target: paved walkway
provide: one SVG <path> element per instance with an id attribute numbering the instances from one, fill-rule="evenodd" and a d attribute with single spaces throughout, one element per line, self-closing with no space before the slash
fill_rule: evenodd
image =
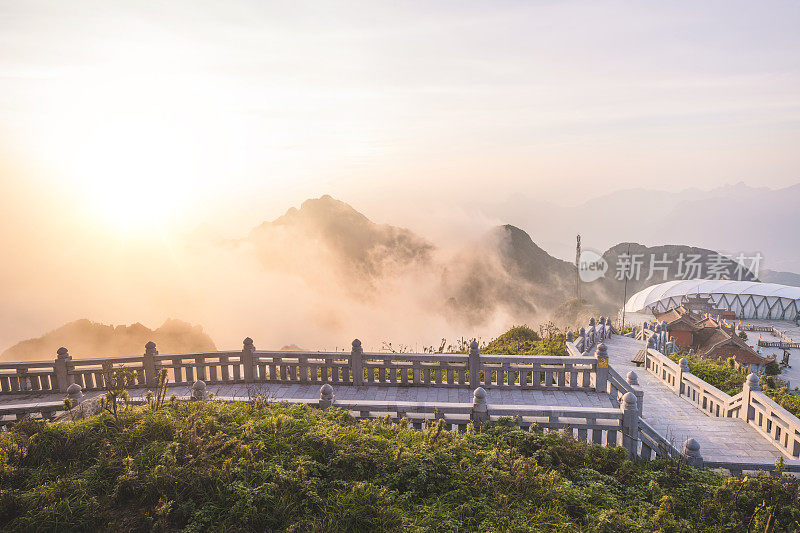
<path id="1" fill-rule="evenodd" d="M 795 342 L 800 342 L 800 327 L 793 322 L 787 321 L 748 319 L 744 319 L 741 323 L 762 326 L 772 326 L 781 331 L 788 336 Z M 784 368 L 781 373 L 780 377 L 788 381 L 790 389 L 800 386 L 800 349 L 789 350 L 791 368 Z M 766 332 L 757 332 L 747 331 L 748 340 L 748 344 L 756 347 L 759 337 L 766 341 L 776 341 L 780 340 L 778 337 Z M 762 355 L 768 356 L 775 355 L 778 362 L 781 362 L 783 355 L 783 350 L 776 348 L 762 348 Z"/>
<path id="2" fill-rule="evenodd" d="M 703 458 L 710 461 L 732 461 L 745 462 L 749 460 L 776 460 L 782 455 L 779 450 L 740 419 L 714 418 L 707 415 L 687 400 L 678 396 L 643 367 L 637 367 L 631 360 L 639 349 L 644 348 L 644 342 L 621 336 L 614 336 L 606 341 L 611 366 L 624 377 L 633 369 L 638 376 L 640 386 L 644 392 L 644 410 L 643 417 L 651 426 L 680 450 L 685 440 L 691 437 L 698 441 Z"/>
<path id="3" fill-rule="evenodd" d="M 390 401 L 471 403 L 473 392 L 470 388 L 440 387 L 432 386 L 424 387 L 378 386 L 374 385 L 357 387 L 332 384 L 335 399 L 342 400 Z M 491 404 L 537 406 L 614 407 L 608 394 L 589 392 L 581 392 L 499 389 L 490 388 L 487 392 L 487 402 Z M 320 385 L 256 383 L 254 384 L 208 385 L 207 392 L 226 399 L 243 400 L 259 396 L 265 397 L 273 401 L 288 400 L 318 400 L 320 396 Z M 0 396 L 0 407 L 17 407 L 49 404 L 63 402 L 65 395 L 61 393 L 45 393 L 47 394 Z M 180 397 L 188 397 L 191 393 L 190 387 L 184 385 L 169 386 L 167 396 L 174 394 Z M 135 399 L 141 398 L 146 388 L 129 389 L 130 396 Z M 86 392 L 85 396 L 90 399 L 101 392 Z"/>

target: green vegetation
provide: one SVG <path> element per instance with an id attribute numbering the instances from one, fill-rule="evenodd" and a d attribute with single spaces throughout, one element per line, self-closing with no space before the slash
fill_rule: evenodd
<path id="1" fill-rule="evenodd" d="M 504 355 L 532 355 L 555 356 L 566 356 L 565 335 L 551 323 L 540 326 L 539 333 L 526 325 L 515 326 L 487 344 L 481 351 L 485 353 Z"/>
<path id="2" fill-rule="evenodd" d="M 690 372 L 729 395 L 733 396 L 741 392 L 744 383 L 749 371 L 743 368 L 737 369 L 733 359 L 723 360 L 708 360 L 689 355 L 684 352 L 676 352 L 669 357 L 676 362 L 681 358 L 686 358 L 689 366 Z M 778 387 L 769 367 L 760 380 L 762 392 L 782 407 L 796 416 L 800 418 L 800 395 L 794 394 L 785 387 Z"/>
<path id="3" fill-rule="evenodd" d="M 252 403 L 167 402 L 161 407 L 122 407 L 115 416 L 107 413 L 74 423 L 45 423 L 26 419 L 0 438 L 0 530 L 207 531 L 372 531 L 787 531 L 800 529 L 799 480 L 788 476 L 726 477 L 708 470 L 696 470 L 671 459 L 631 464 L 622 448 L 609 449 L 581 443 L 556 433 L 524 432 L 500 423 L 481 433 L 452 434 L 436 424 L 421 432 L 384 421 L 359 422 L 337 409 L 322 411 L 303 405 Z"/>

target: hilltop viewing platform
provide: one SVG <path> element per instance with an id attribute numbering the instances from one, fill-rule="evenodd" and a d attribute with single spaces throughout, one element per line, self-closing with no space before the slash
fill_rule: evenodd
<path id="1" fill-rule="evenodd" d="M 632 459 L 646 460 L 661 456 L 682 456 L 693 464 L 714 466 L 734 471 L 774 468 L 777 460 L 783 458 L 789 471 L 800 471 L 800 422 L 761 393 L 757 378 L 749 377 L 741 394 L 732 398 L 692 375 L 684 365 L 672 362 L 665 354 L 675 348 L 662 330 L 641 329 L 635 337 L 617 335 L 609 320 L 602 318 L 567 336 L 567 357 L 481 354 L 475 341 L 467 354 L 365 353 L 356 339 L 350 353 L 258 351 L 251 339 L 245 339 L 242 350 L 196 354 L 159 354 L 155 343 L 148 343 L 143 356 L 83 359 L 73 359 L 63 347 L 54 362 L 0 363 L 0 413 L 6 426 L 26 417 L 63 418 L 65 397 L 74 405 L 68 416 L 74 418 L 76 412 L 97 413 L 97 399 L 109 388 L 120 387 L 115 373 L 123 370 L 130 403 L 142 403 L 163 379 L 163 394 L 185 400 L 257 401 L 300 403 L 322 408 L 339 407 L 362 419 L 385 418 L 419 427 L 441 418 L 450 430 L 457 431 L 507 417 L 520 427 L 565 432 L 579 440 L 609 446 L 624 445 Z M 645 351 L 644 367 L 637 367 L 632 361 L 640 352 Z"/>

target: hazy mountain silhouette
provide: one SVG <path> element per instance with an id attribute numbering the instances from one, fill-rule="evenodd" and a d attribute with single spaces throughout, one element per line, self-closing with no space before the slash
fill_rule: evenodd
<path id="1" fill-rule="evenodd" d="M 613 291 L 618 294 L 623 294 L 624 280 L 619 269 L 624 267 L 635 273 L 637 268 L 629 265 L 638 264 L 639 275 L 632 276 L 628 282 L 628 296 L 648 286 L 674 280 L 699 278 L 716 279 L 739 279 L 749 281 L 757 280 L 756 276 L 745 265 L 741 268 L 733 261 L 713 250 L 683 245 L 663 245 L 650 247 L 636 243 L 619 243 L 603 253 L 603 257 L 609 265 L 609 270 L 606 276 L 608 283 L 614 285 Z M 630 247 L 631 264 L 619 259 L 627 254 Z M 702 267 L 696 271 L 689 265 L 694 261 Z M 616 304 L 621 307 L 621 300 Z"/>
<path id="2" fill-rule="evenodd" d="M 610 267 L 604 278 L 581 284 L 581 301 L 566 309 L 562 304 L 576 297 L 576 268 L 574 264 L 554 257 L 537 244 L 524 230 L 509 224 L 493 228 L 455 252 L 439 250 L 428 241 L 407 229 L 375 223 L 349 205 L 326 195 L 303 203 L 300 209 L 292 209 L 274 221 L 263 223 L 252 231 L 247 240 L 266 267 L 302 276 L 312 284 L 336 282 L 352 294 L 361 295 L 368 289 L 378 288 L 382 282 L 412 271 L 433 277 L 432 290 L 438 292 L 438 300 L 444 302 L 441 309 L 429 308 L 425 312 L 441 312 L 462 323 L 473 326 L 487 323 L 498 313 L 503 313 L 517 321 L 534 323 L 557 315 L 559 319 L 568 321 L 587 313 L 588 308 L 604 314 L 615 314 L 624 301 L 624 282 L 615 278 L 619 256 L 627 251 L 628 243 L 617 244 L 602 254 Z M 710 249 L 679 245 L 647 246 L 632 242 L 630 250 L 640 264 L 640 274 L 628 282 L 628 296 L 649 285 L 675 279 L 684 279 L 689 269 L 681 270 L 679 258 L 699 257 L 704 269 L 698 274 L 706 278 L 708 266 L 718 255 L 717 276 L 725 278 L 755 279 L 751 273 Z M 650 258 L 666 262 L 666 274 L 657 270 L 650 276 Z M 629 192 L 629 196 L 645 193 Z"/>
<path id="3" fill-rule="evenodd" d="M 384 224 L 376 224 L 347 204 L 326 195 L 317 199 L 306 200 L 299 209 L 292 208 L 272 222 L 265 222 L 252 230 L 246 241 L 254 246 L 258 257 L 266 267 L 300 275 L 313 282 L 320 280 L 319 272 L 321 268 L 334 275 L 337 280 L 349 286 L 356 292 L 374 286 L 377 281 L 387 276 L 395 275 L 412 266 L 428 264 L 434 246 L 407 229 Z"/>
<path id="4" fill-rule="evenodd" d="M 20 342 L 0 354 L 0 360 L 9 361 L 43 361 L 55 359 L 58 348 L 63 346 L 68 348 L 72 358 L 108 356 L 121 356 L 143 354 L 145 343 L 152 341 L 156 343 L 158 351 L 165 354 L 171 353 L 204 352 L 216 350 L 215 344 L 199 325 L 194 325 L 175 319 L 170 319 L 154 331 L 139 323 L 128 326 L 122 325 L 112 326 L 81 319 L 64 325 L 37 338 Z"/>
<path id="5" fill-rule="evenodd" d="M 501 203 L 483 205 L 480 209 L 487 214 L 524 228 L 545 227 L 549 230 L 539 244 L 558 257 L 572 258 L 576 234 L 582 234 L 584 246 L 600 251 L 622 241 L 638 242 L 652 246 L 659 242 L 684 243 L 734 254 L 761 252 L 766 266 L 771 269 L 800 272 L 800 258 L 797 254 L 800 244 L 800 237 L 791 218 L 800 203 L 800 184 L 780 189 L 750 186 L 740 183 L 705 191 L 693 188 L 677 191 L 640 188 L 617 191 L 568 207 L 516 195 Z"/>
<path id="6" fill-rule="evenodd" d="M 759 279 L 764 282 L 781 284 L 800 287 L 800 274 L 789 272 L 784 272 L 768 270 L 759 271 Z"/>

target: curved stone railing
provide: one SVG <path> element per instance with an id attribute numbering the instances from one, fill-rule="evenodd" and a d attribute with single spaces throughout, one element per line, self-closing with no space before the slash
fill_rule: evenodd
<path id="1" fill-rule="evenodd" d="M 353 341 L 350 353 L 341 352 L 257 351 L 252 339 L 246 338 L 241 351 L 173 354 L 159 354 L 154 343 L 148 342 L 143 356 L 73 359 L 65 348 L 60 348 L 56 360 L 51 362 L 0 363 L 0 394 L 20 394 L 50 392 L 64 392 L 75 382 L 85 391 L 104 390 L 116 371 L 124 367 L 129 373 L 127 387 L 156 387 L 160 371 L 166 371 L 168 385 L 190 385 L 198 380 L 211 384 L 256 383 L 260 382 L 279 383 L 373 385 L 470 387 L 570 390 L 606 390 L 606 359 L 581 354 L 577 357 L 515 356 L 480 354 L 477 342 L 473 341 L 467 354 L 364 353 L 358 339 Z M 604 338 L 611 333 L 610 325 L 593 327 L 588 344 Z"/>
<path id="2" fill-rule="evenodd" d="M 732 397 L 690 373 L 686 359 L 681 359 L 678 365 L 663 354 L 652 348 L 646 351 L 645 368 L 673 391 L 677 395 L 689 401 L 710 417 L 729 418 L 738 418 L 757 430 L 759 434 L 768 440 L 786 456 L 792 459 L 800 460 L 800 420 L 760 391 L 758 375 L 752 374 L 748 375 L 742 392 Z"/>
<path id="3" fill-rule="evenodd" d="M 616 333 L 616 330 L 612 326 L 610 318 L 601 317 L 596 322 L 594 318 L 591 318 L 587 327 L 580 328 L 577 333 L 567 332 L 567 352 L 571 355 L 581 355 L 589 353 L 594 347 L 605 339 Z"/>

